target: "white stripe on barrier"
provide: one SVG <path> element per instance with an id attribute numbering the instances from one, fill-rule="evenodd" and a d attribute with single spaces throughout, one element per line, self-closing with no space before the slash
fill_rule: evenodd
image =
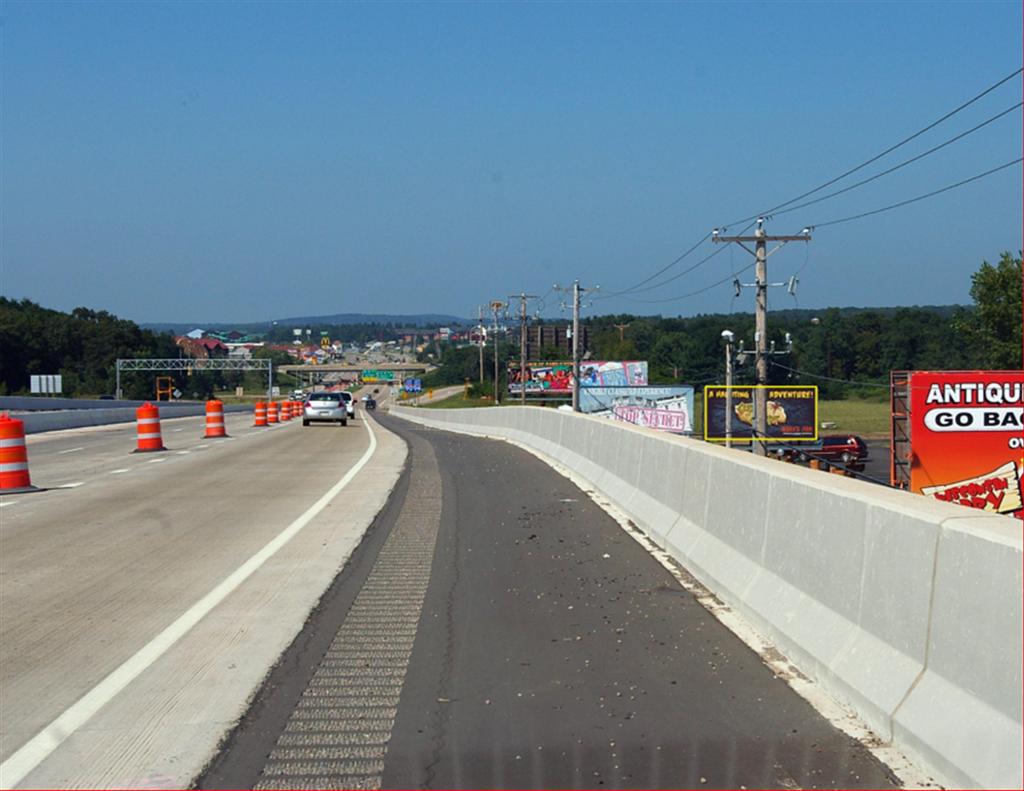
<path id="1" fill-rule="evenodd" d="M 4 473 L 22 471 L 28 471 L 28 466 L 27 462 L 16 463 L 0 464 L 0 473 Z"/>
<path id="2" fill-rule="evenodd" d="M 0 448 L 17 447 L 26 445 L 24 436 L 19 438 L 7 439 L 0 439 Z"/>
<path id="3" fill-rule="evenodd" d="M 146 434 L 140 433 L 137 434 L 137 440 L 145 440 L 162 439 L 160 432 Z"/>
<path id="4" fill-rule="evenodd" d="M 157 424 L 160 422 L 160 418 L 138 418 L 137 421 L 139 425 L 150 424 Z"/>

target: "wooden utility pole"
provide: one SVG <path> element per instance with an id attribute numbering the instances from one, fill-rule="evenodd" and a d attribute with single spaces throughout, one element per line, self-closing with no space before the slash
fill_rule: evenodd
<path id="1" fill-rule="evenodd" d="M 526 358 L 527 336 L 527 304 L 529 300 L 539 298 L 535 295 L 528 295 L 523 292 L 518 295 L 509 295 L 509 302 L 514 299 L 519 299 L 520 303 L 520 366 L 519 370 L 520 382 L 520 399 L 522 407 L 526 405 Z"/>
<path id="2" fill-rule="evenodd" d="M 631 326 L 631 323 L 627 323 L 625 324 L 613 324 L 612 326 L 618 329 L 620 337 L 620 343 L 624 342 L 624 330 L 630 326 Z"/>
<path id="3" fill-rule="evenodd" d="M 572 350 L 573 366 L 572 405 L 574 411 L 579 411 L 580 348 L 579 341 L 579 318 L 581 293 L 599 289 L 599 286 L 584 288 L 579 285 L 579 280 L 575 280 L 572 288 L 573 300 L 572 306 L 573 310 L 573 323 L 571 349 Z M 563 291 L 569 290 L 556 285 L 554 290 Z"/>
<path id="4" fill-rule="evenodd" d="M 799 235 L 783 236 L 767 236 L 764 230 L 764 218 L 758 218 L 754 236 L 721 236 L 717 228 L 712 231 L 712 242 L 735 242 L 756 257 L 755 294 L 755 370 L 757 387 L 754 391 L 754 452 L 764 457 L 767 453 L 767 395 L 764 387 L 767 383 L 768 359 L 767 314 L 767 290 L 770 285 L 786 285 L 785 283 L 769 284 L 767 280 L 767 258 L 789 241 L 811 241 L 809 228 Z M 766 248 L 768 242 L 779 242 L 778 246 L 769 253 Z M 751 251 L 744 243 L 755 243 L 755 250 Z"/>
<path id="5" fill-rule="evenodd" d="M 498 330 L 498 316 L 500 311 L 507 307 L 507 303 L 502 302 L 498 300 L 494 300 L 489 304 L 493 313 L 494 349 L 494 401 L 496 406 L 499 402 L 499 371 Z"/>

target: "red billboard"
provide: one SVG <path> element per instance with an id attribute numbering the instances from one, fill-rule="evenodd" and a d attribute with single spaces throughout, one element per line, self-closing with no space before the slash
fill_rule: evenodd
<path id="1" fill-rule="evenodd" d="M 1024 472 L 1024 371 L 920 371 L 910 374 L 911 461 L 909 489 L 933 498 L 986 511 L 1024 518 L 1021 477 Z"/>

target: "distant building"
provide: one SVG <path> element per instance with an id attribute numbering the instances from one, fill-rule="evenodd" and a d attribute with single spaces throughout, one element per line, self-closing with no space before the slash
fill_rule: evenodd
<path id="1" fill-rule="evenodd" d="M 195 359 L 209 359 L 224 358 L 228 356 L 228 347 L 222 342 L 213 338 L 202 338 L 196 339 L 188 335 L 175 338 L 176 343 L 185 355 Z"/>

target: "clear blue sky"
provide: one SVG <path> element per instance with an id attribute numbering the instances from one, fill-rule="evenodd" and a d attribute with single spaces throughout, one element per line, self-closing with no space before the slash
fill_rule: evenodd
<path id="1" fill-rule="evenodd" d="M 7 3 L 2 4 L 2 140 L 0 198 L 2 293 L 66 311 L 81 304 L 140 321 L 226 322 L 342 312 L 475 314 L 477 304 L 523 290 L 543 295 L 554 282 L 600 284 L 606 292 L 628 287 L 666 265 L 710 230 L 800 194 L 898 142 L 1022 65 L 1022 4 L 1016 1 L 955 3 L 661 3 L 657 4 Z M 816 230 L 811 244 L 790 245 L 769 260 L 772 281 L 800 272 L 799 306 L 964 303 L 976 266 L 1022 246 L 1022 183 L 1019 165 L 960 189 L 877 217 Z M 920 195 L 1021 156 L 1020 109 L 971 136 L 868 186 L 769 222 L 768 232 L 784 233 Z M 915 155 L 1022 100 L 1019 77 L 837 188 Z M 753 309 L 750 291 L 734 301 L 728 283 L 691 298 L 658 304 L 605 298 L 592 311 L 674 315 Z M 701 289 L 749 262 L 748 254 L 732 246 L 691 273 L 636 298 L 666 298 Z M 716 249 L 707 242 L 666 275 L 672 275 Z M 795 305 L 781 288 L 770 295 L 776 308 Z M 547 297 L 546 314 L 558 315 L 557 297 Z"/>

